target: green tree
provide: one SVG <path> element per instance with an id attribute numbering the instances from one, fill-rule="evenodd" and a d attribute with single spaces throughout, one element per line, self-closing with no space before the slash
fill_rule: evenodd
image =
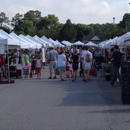
<path id="1" fill-rule="evenodd" d="M 24 20 L 27 20 L 32 21 L 34 26 L 36 26 L 39 21 L 41 17 L 41 12 L 37 10 L 36 11 L 30 10 L 30 11 L 24 14 Z"/>
<path id="2" fill-rule="evenodd" d="M 118 26 L 124 29 L 126 29 L 126 31 L 130 31 L 130 14 L 129 13 L 125 13 L 127 14 L 124 14 L 122 21 L 119 22 Z"/>
<path id="3" fill-rule="evenodd" d="M 11 24 L 12 27 L 18 26 L 19 22 L 23 17 L 23 15 L 19 13 L 17 13 L 17 15 L 16 13 L 14 17 L 12 17 Z"/>
<path id="4" fill-rule="evenodd" d="M 59 24 L 59 20 L 58 17 L 57 17 L 54 15 L 49 14 L 48 16 L 42 17 L 37 25 L 38 30 L 37 34 L 38 36 L 42 36 L 45 35 L 46 37 L 50 37 L 55 40 L 56 39 L 58 39 L 59 34 L 61 27 L 62 29 L 62 24 Z"/>
<path id="5" fill-rule="evenodd" d="M 23 21 L 22 25 L 20 27 L 18 32 L 16 33 L 19 34 L 22 32 L 22 34 L 27 35 L 29 35 L 34 36 L 36 33 L 37 28 L 34 26 L 32 21 L 27 20 Z"/>
<path id="6" fill-rule="evenodd" d="M 5 16 L 7 15 L 3 12 L 1 12 L 0 15 L 0 26 L 3 26 L 3 23 L 9 23 L 9 18 Z"/>
<path id="7" fill-rule="evenodd" d="M 64 25 L 60 32 L 59 39 L 60 41 L 64 40 L 72 42 L 75 42 L 76 40 L 76 38 L 77 32 L 74 24 L 72 24 L 70 19 L 68 19 Z"/>
<path id="8" fill-rule="evenodd" d="M 5 31 L 5 32 L 10 33 L 11 31 L 9 27 L 7 26 L 3 26 L 1 27 L 0 28 L 1 29 Z"/>
<path id="9" fill-rule="evenodd" d="M 92 27 L 89 26 L 85 24 L 77 24 L 76 27 L 77 32 L 76 41 L 82 41 L 83 39 L 84 34 L 85 35 L 90 35 L 88 34 L 93 35 L 93 31 Z"/>
<path id="10" fill-rule="evenodd" d="M 54 15 L 49 14 L 48 16 L 43 17 L 40 19 L 38 25 L 37 23 L 37 28 L 40 29 L 46 28 L 46 29 L 50 28 L 54 28 L 59 24 L 59 20 L 58 17 L 57 17 Z"/>
<path id="11" fill-rule="evenodd" d="M 16 16 L 12 17 L 11 24 L 12 28 L 13 26 L 13 30 L 16 34 L 20 29 L 20 27 L 23 22 L 22 20 L 23 16 L 22 14 L 18 13 L 14 15 Z"/>

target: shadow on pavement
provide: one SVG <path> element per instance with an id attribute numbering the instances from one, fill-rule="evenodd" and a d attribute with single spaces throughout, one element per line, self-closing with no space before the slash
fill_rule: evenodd
<path id="1" fill-rule="evenodd" d="M 110 110 L 106 110 L 96 111 L 91 111 L 88 113 L 130 113 L 130 109 L 115 109 L 111 110 L 109 109 Z"/>
<path id="2" fill-rule="evenodd" d="M 122 103 L 121 99 L 120 98 L 120 90 L 117 86 L 117 84 L 115 84 L 115 87 L 111 87 L 109 86 L 109 82 L 104 79 L 101 77 L 92 77 L 92 81 L 88 82 L 90 83 L 85 83 L 80 80 L 75 83 L 71 84 L 72 86 L 69 85 L 65 90 L 68 92 L 67 96 L 62 99 L 62 103 L 58 105 L 61 106 L 103 106 L 108 106 L 121 105 Z"/>

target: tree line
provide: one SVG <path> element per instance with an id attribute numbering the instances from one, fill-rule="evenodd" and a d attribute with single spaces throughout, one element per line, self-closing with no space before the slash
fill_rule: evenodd
<path id="1" fill-rule="evenodd" d="M 47 16 L 42 17 L 41 14 L 41 12 L 37 10 L 31 10 L 23 14 L 17 13 L 10 21 L 9 19 L 4 12 L 1 12 L 0 15 L 0 28 L 9 33 L 12 31 L 18 35 L 20 34 L 34 36 L 34 35 L 38 35 L 40 37 L 44 35 L 49 38 L 49 37 L 55 40 L 63 41 L 64 40 L 72 42 L 79 41 L 83 41 L 83 36 L 95 36 L 95 35 L 99 36 L 103 36 L 104 37 L 103 41 L 104 40 L 116 37 L 116 36 L 120 36 L 129 31 L 130 31 L 130 14 L 127 13 L 125 14 L 120 22 L 116 24 L 112 23 L 98 24 L 88 24 L 90 25 L 82 24 L 76 24 L 72 23 L 70 19 L 67 19 L 65 24 L 59 22 L 59 18 L 52 14 L 50 14 Z"/>

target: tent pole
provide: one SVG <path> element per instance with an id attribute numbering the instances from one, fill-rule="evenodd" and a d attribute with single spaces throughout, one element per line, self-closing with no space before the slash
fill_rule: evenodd
<path id="1" fill-rule="evenodd" d="M 7 53 L 7 56 L 8 56 L 8 79 L 9 79 L 9 84 L 10 84 L 10 68 L 9 68 L 9 48 L 8 48 L 8 44 L 7 44 L 7 51 L 8 53 Z M 8 41 L 8 39 L 7 40 Z M 8 42 L 7 43 L 8 43 Z"/>

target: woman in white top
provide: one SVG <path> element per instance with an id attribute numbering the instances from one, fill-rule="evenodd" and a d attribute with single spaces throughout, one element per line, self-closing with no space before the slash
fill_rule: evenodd
<path id="1" fill-rule="evenodd" d="M 61 81 L 62 81 L 66 80 L 64 79 L 65 77 L 66 63 L 66 57 L 63 50 L 61 50 L 59 55 L 58 56 L 58 69 L 60 72 L 60 77 Z"/>
<path id="2" fill-rule="evenodd" d="M 41 79 L 41 74 L 42 64 L 42 60 L 40 55 L 38 55 L 36 61 L 36 65 L 37 77 L 36 79 Z"/>
<path id="3" fill-rule="evenodd" d="M 91 59 L 92 61 L 90 54 L 88 54 L 90 53 L 86 54 L 86 56 L 84 64 L 85 76 L 84 74 L 85 78 L 85 81 L 88 82 L 89 80 L 89 72 L 91 68 Z"/>

